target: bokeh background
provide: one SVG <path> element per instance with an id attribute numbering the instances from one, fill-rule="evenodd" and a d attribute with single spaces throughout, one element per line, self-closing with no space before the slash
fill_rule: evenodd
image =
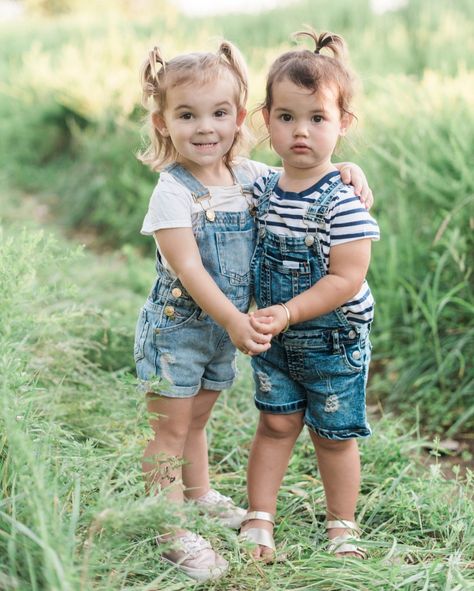
<path id="1" fill-rule="evenodd" d="M 166 518 L 166 504 L 147 505 L 140 488 L 139 459 L 147 434 L 142 402 L 135 392 L 132 355 L 134 322 L 154 277 L 152 241 L 141 236 L 139 230 L 156 178 L 133 157 L 143 142 L 138 69 L 149 48 L 158 43 L 167 57 L 193 50 L 214 50 L 222 36 L 238 45 L 248 62 L 251 77 L 250 110 L 262 99 L 267 67 L 278 54 L 292 46 L 291 34 L 307 25 L 344 35 L 362 87 L 356 102 L 357 124 L 336 157 L 358 163 L 366 173 L 377 200 L 372 211 L 382 227 L 382 241 L 374 245 L 369 280 L 377 300 L 369 404 L 380 431 L 364 449 L 368 466 L 373 467 L 373 489 L 365 491 L 364 507 L 378 507 L 368 523 L 394 522 L 389 539 L 378 540 L 381 558 L 400 535 L 411 552 L 392 580 L 363 575 L 359 587 L 349 577 L 331 588 L 331 565 L 305 569 L 304 585 L 321 584 L 321 589 L 467 589 L 473 544 L 472 524 L 466 527 L 465 500 L 472 492 L 472 457 L 474 433 L 473 209 L 474 97 L 474 5 L 470 0 L 342 1 L 246 2 L 239 7 L 224 3 L 217 15 L 205 3 L 158 0 L 21 0 L 0 3 L 0 236 L 2 407 L 0 450 L 4 501 L 0 503 L 0 586 L 6 589 L 187 589 L 179 577 L 172 583 L 157 582 L 157 573 L 150 542 L 137 541 L 145 524 Z M 241 381 L 226 398 L 210 430 L 211 455 L 223 488 L 244 500 L 244 466 L 255 419 L 247 360 L 241 359 Z M 408 500 L 418 481 L 408 479 L 404 493 L 402 475 L 411 473 L 413 463 L 430 463 L 436 481 L 417 491 L 437 517 L 429 527 L 430 543 L 422 526 L 406 522 L 402 533 L 396 528 L 414 501 Z M 255 575 L 246 582 L 241 574 L 215 589 L 296 589 L 296 582 L 275 573 L 275 580 Z M 282 495 L 287 507 L 310 494 L 296 476 Z M 314 471 L 310 448 L 304 439 L 294 473 Z M 460 527 L 439 509 L 456 496 L 459 501 Z M 268 145 L 260 143 L 252 151 L 253 158 L 279 164 Z M 451 469 L 443 474 L 433 471 L 447 454 Z M 448 587 L 443 561 L 455 570 L 454 582 Z M 262 132 L 258 114 L 252 120 L 257 139 Z M 303 548 L 298 556 L 304 561 L 313 555 Z M 436 534 L 443 525 L 452 527 L 446 535 Z M 409 450 L 422 454 L 411 460 Z"/>

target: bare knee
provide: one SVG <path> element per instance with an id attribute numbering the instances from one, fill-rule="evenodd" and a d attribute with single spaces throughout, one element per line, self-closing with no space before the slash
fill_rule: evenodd
<path id="1" fill-rule="evenodd" d="M 302 413 L 298 413 L 286 415 L 278 415 L 266 413 L 261 413 L 258 428 L 258 435 L 274 439 L 282 439 L 297 438 L 303 427 L 303 417 Z"/>
<path id="2" fill-rule="evenodd" d="M 312 441 L 317 449 L 324 451 L 339 453 L 342 453 L 355 447 L 357 448 L 357 439 L 335 440 L 321 437 L 310 431 Z"/>

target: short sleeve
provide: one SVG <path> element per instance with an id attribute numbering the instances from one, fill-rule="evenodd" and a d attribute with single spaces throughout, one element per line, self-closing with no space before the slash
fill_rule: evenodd
<path id="1" fill-rule="evenodd" d="M 263 163 L 253 160 L 247 159 L 241 163 L 246 170 L 250 178 L 251 182 L 255 182 L 256 179 L 264 176 L 268 176 L 271 170 L 269 166 Z"/>
<path id="2" fill-rule="evenodd" d="M 362 239 L 369 238 L 373 240 L 380 240 L 380 235 L 379 226 L 375 220 L 361 204 L 360 200 L 356 197 L 350 187 L 345 187 L 334 202 L 333 208 L 328 212 L 329 216 L 330 232 L 330 242 L 331 246 Z"/>
<path id="3" fill-rule="evenodd" d="M 156 230 L 167 228 L 171 228 L 192 227 L 192 198 L 188 190 L 170 175 L 166 173 L 162 173 L 150 199 L 148 210 L 145 216 L 141 230 L 141 233 L 145 235 L 152 235 Z"/>
<path id="4" fill-rule="evenodd" d="M 254 206 L 256 207 L 260 198 L 264 194 L 269 178 L 271 170 L 267 167 L 265 174 L 257 178 L 254 183 L 253 188 L 253 196 Z"/>

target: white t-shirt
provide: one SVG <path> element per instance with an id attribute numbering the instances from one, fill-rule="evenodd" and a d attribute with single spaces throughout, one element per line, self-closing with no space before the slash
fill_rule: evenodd
<path id="1" fill-rule="evenodd" d="M 211 208 L 216 211 L 236 212 L 248 209 L 251 202 L 252 196 L 244 196 L 238 184 L 227 186 L 207 186 L 212 199 L 204 201 L 202 205 L 195 202 L 190 191 L 171 174 L 166 172 L 162 172 L 150 199 L 148 210 L 145 216 L 141 230 L 142 235 L 151 235 L 159 229 L 193 227 L 193 219 L 205 209 Z M 242 167 L 242 171 L 248 179 L 249 184 L 253 184 L 257 178 L 268 175 L 270 169 L 267 165 L 247 159 L 240 159 L 233 169 Z M 160 252 L 162 263 L 173 274 L 172 270 Z"/>

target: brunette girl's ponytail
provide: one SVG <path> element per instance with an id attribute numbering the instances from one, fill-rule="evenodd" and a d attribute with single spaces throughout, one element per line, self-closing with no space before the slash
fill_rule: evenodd
<path id="1" fill-rule="evenodd" d="M 296 38 L 305 36 L 308 37 L 314 41 L 315 45 L 314 53 L 319 55 L 322 49 L 327 49 L 331 51 L 333 57 L 342 61 L 345 61 L 347 54 L 347 47 L 343 38 L 335 33 L 328 32 L 324 32 L 318 35 L 312 28 L 307 31 L 301 31 L 294 34 Z"/>

